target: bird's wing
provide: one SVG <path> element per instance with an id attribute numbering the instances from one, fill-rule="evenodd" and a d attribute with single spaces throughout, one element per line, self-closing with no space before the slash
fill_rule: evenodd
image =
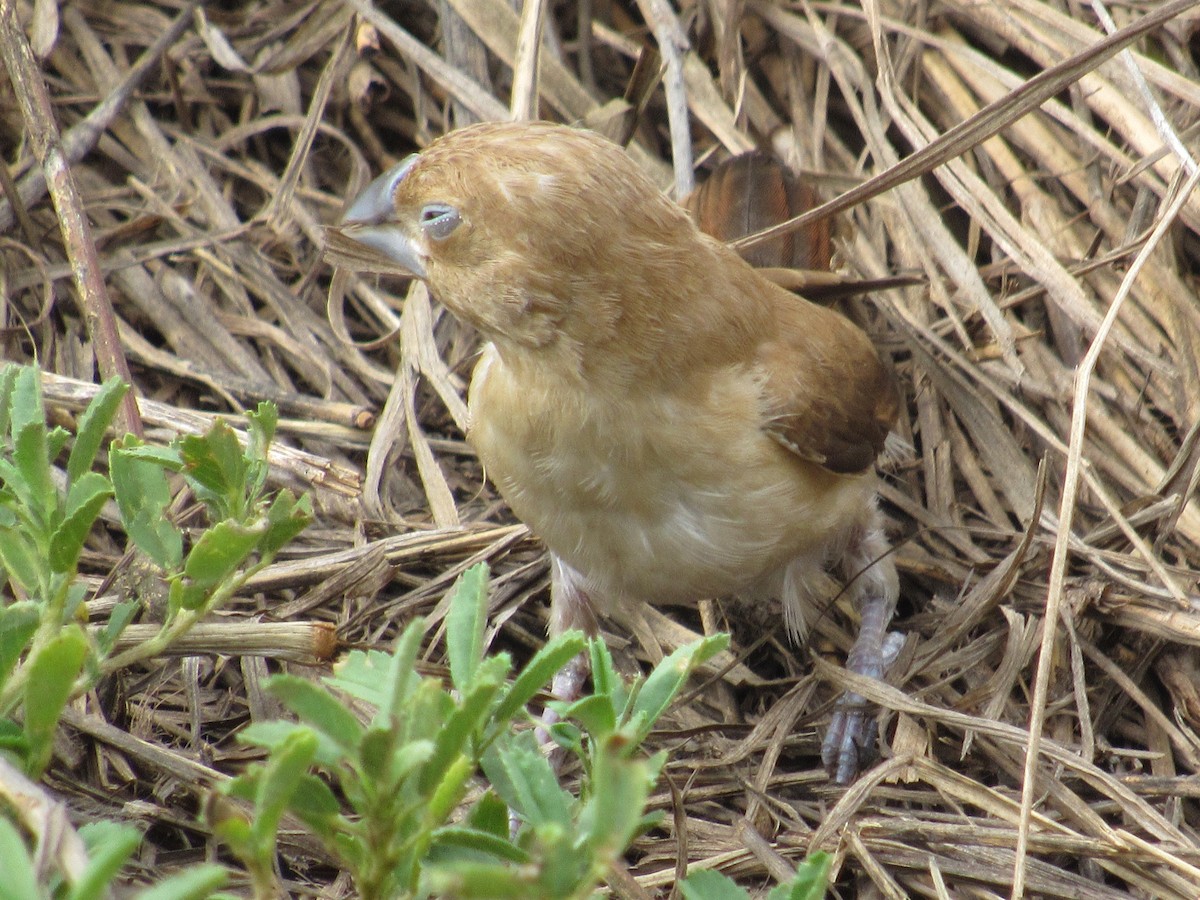
<path id="1" fill-rule="evenodd" d="M 882 363 L 867 335 L 838 313 L 793 296 L 780 296 L 774 305 L 777 313 L 774 333 L 758 347 L 758 364 L 763 374 L 768 433 L 795 454 L 839 474 L 861 472 L 870 467 L 882 449 L 898 413 L 898 392 L 891 371 Z"/>
<path id="2" fill-rule="evenodd" d="M 682 202 L 701 230 L 723 242 L 730 242 L 778 224 L 815 207 L 820 202 L 810 183 L 796 177 L 774 158 L 758 151 L 730 158 L 717 167 L 703 183 Z M 826 218 L 806 227 L 742 251 L 740 255 L 757 268 L 782 268 L 821 271 L 831 268 L 830 219 Z"/>

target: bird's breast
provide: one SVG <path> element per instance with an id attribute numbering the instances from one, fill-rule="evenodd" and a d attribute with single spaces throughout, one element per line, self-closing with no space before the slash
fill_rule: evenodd
<path id="1" fill-rule="evenodd" d="M 732 368 L 699 376 L 672 390 L 605 392 L 603 388 L 538 373 L 536 367 L 511 368 L 489 345 L 476 370 L 470 390 L 471 440 L 492 480 L 517 516 L 582 576 L 599 600 L 681 601 L 748 591 L 801 554 L 819 554 L 862 514 L 874 487 L 869 477 L 836 475 L 794 456 L 763 432 L 761 381 L 753 372 Z"/>

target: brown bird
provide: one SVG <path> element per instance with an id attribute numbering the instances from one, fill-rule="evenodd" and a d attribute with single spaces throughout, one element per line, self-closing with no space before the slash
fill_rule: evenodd
<path id="1" fill-rule="evenodd" d="M 883 676 L 882 643 L 897 600 L 897 578 L 877 511 L 873 464 L 897 415 L 895 382 L 865 334 L 840 314 L 797 297 L 766 280 L 723 243 L 701 233 L 681 206 L 667 198 L 619 147 L 590 132 L 546 123 L 481 124 L 450 133 L 380 176 L 356 198 L 330 236 L 331 259 L 360 269 L 406 272 L 426 282 L 436 299 L 488 339 L 469 386 L 470 442 L 513 512 L 546 542 L 552 561 L 551 630 L 581 627 L 595 634 L 596 615 L 632 602 L 679 602 L 726 595 L 781 598 L 786 629 L 798 641 L 826 602 L 827 568 L 836 568 L 848 582 L 863 620 L 846 665 L 860 674 Z M 872 722 L 861 697 L 846 695 L 839 704 L 822 750 L 825 764 L 840 782 L 851 780 Z M 578 690 L 581 670 L 555 682 L 555 691 Z"/>

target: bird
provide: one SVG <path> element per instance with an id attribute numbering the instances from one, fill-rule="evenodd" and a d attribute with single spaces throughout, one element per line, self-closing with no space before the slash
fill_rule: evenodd
<path id="1" fill-rule="evenodd" d="M 898 600 L 898 578 L 878 505 L 875 463 L 898 416 L 899 395 L 894 376 L 864 332 L 839 312 L 807 301 L 769 281 L 719 239 L 706 235 L 621 147 L 586 129 L 548 122 L 481 123 L 449 132 L 375 178 L 328 231 L 327 255 L 334 264 L 365 271 L 397 272 L 421 280 L 454 316 L 477 329 L 484 343 L 469 384 L 467 439 L 508 506 L 548 547 L 551 573 L 550 633 L 579 628 L 596 635 L 598 615 L 616 615 L 634 603 L 675 604 L 728 596 L 781 603 L 783 627 L 798 645 L 827 604 L 830 575 L 839 573 L 860 614 L 860 629 L 845 661 L 851 671 L 882 679 L 884 640 Z M 837 783 L 851 782 L 874 742 L 874 716 L 861 696 L 846 693 L 837 703 L 822 748 L 823 763 Z M 582 662 L 555 677 L 552 692 L 576 696 L 587 673 Z"/>

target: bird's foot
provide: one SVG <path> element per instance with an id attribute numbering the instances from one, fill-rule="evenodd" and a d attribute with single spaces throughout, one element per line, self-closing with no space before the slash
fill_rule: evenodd
<path id="1" fill-rule="evenodd" d="M 839 699 L 822 746 L 822 762 L 835 783 L 841 785 L 849 784 L 861 770 L 877 756 L 878 723 L 874 711 L 868 701 L 860 695 L 848 692 Z M 856 645 L 847 660 L 847 668 L 854 673 L 879 679 L 895 661 L 904 642 L 903 635 L 890 632 L 875 653 Z"/>
<path id="2" fill-rule="evenodd" d="M 827 771 L 838 785 L 850 784 L 861 768 L 875 758 L 878 727 L 874 712 L 866 700 L 858 694 L 848 693 L 840 697 L 822 746 L 822 761 Z"/>

